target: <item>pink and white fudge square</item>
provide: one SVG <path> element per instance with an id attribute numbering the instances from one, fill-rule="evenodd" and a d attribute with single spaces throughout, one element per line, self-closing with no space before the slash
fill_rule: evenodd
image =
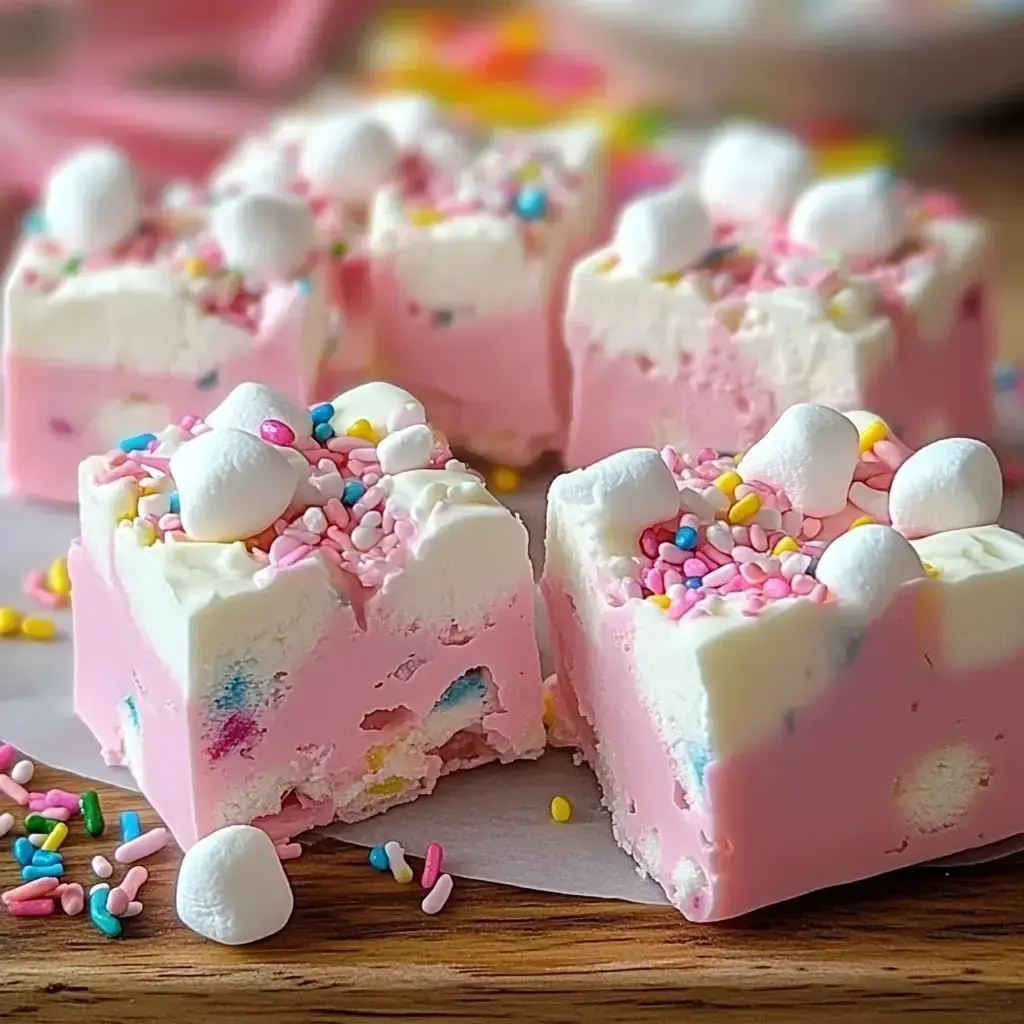
<path id="1" fill-rule="evenodd" d="M 68 557 L 75 598 L 75 710 L 94 733 L 109 764 L 125 764 L 183 848 L 226 824 L 256 822 L 278 839 L 336 820 L 354 822 L 431 792 L 443 775 L 489 762 L 538 757 L 544 748 L 542 684 L 534 635 L 534 587 L 525 528 L 436 437 L 418 400 L 389 384 L 368 383 L 309 410 L 252 383 L 238 388 L 203 421 L 191 418 L 162 430 L 143 447 L 90 458 L 80 466 L 81 535 Z"/>
<path id="2" fill-rule="evenodd" d="M 568 417 L 569 375 L 561 334 L 561 313 L 567 269 L 599 236 L 604 215 L 605 174 L 600 131 L 587 124 L 542 133 L 498 137 L 459 174 L 435 174 L 415 188 L 394 186 L 379 193 L 371 215 L 370 240 L 379 347 L 394 380 L 425 397 L 439 426 L 455 446 L 510 465 L 528 465 L 545 451 L 561 449 Z"/>
<path id="3" fill-rule="evenodd" d="M 35 214 L 13 260 L 5 287 L 3 368 L 6 472 L 9 490 L 23 496 L 71 502 L 77 495 L 77 465 L 89 455 L 158 423 L 212 410 L 239 383 L 249 380 L 271 383 L 302 404 L 308 399 L 326 337 L 326 311 L 320 270 L 310 246 L 311 226 L 307 209 L 284 199 L 262 197 L 234 200 L 215 208 L 177 212 L 158 205 L 147 208 L 132 169 L 118 151 L 95 146 L 72 155 L 51 176 L 42 210 Z"/>
<path id="4" fill-rule="evenodd" d="M 673 448 L 628 450 L 558 478 L 551 487 L 543 589 L 552 625 L 558 671 L 550 699 L 558 726 L 553 739 L 579 747 L 598 776 L 617 840 L 690 920 L 714 922 L 805 893 L 984 845 L 1024 831 L 1017 781 L 1024 766 L 1021 679 L 1024 657 L 1019 620 L 1024 590 L 1024 540 L 995 524 L 1003 499 L 998 463 L 987 445 L 965 438 L 942 439 L 911 453 L 876 417 L 802 404 L 791 407 L 741 461 L 709 450 L 686 456 Z"/>
<path id="5" fill-rule="evenodd" d="M 986 228 L 945 195 L 921 192 L 895 181 L 886 170 L 812 182 L 810 156 L 797 140 L 753 126 L 729 126 L 711 140 L 695 172 L 667 191 L 639 198 L 623 211 L 612 243 L 582 260 L 574 269 L 567 304 L 565 334 L 573 371 L 572 417 L 566 452 L 567 465 L 583 466 L 625 447 L 646 445 L 741 452 L 767 430 L 785 408 L 799 402 L 819 402 L 839 408 L 871 408 L 890 419 L 911 444 L 920 444 L 949 433 L 988 437 L 993 336 L 985 279 L 989 243 Z"/>

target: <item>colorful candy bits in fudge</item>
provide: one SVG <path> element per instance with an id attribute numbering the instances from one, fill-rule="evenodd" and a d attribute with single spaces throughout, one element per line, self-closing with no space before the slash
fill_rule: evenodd
<path id="1" fill-rule="evenodd" d="M 1015 782 L 1024 763 L 1019 690 L 1024 654 L 1018 620 L 1024 592 L 1024 540 L 996 525 L 1003 495 L 999 468 L 991 449 L 976 440 L 949 437 L 912 452 L 877 416 L 798 403 L 741 460 L 707 449 L 688 456 L 673 448 L 628 450 L 556 479 L 549 495 L 547 556 L 542 585 L 552 624 L 558 670 L 549 697 L 552 741 L 579 747 L 598 775 L 619 842 L 687 917 L 700 922 L 727 918 L 808 892 L 987 844 L 1024 830 Z"/>
<path id="2" fill-rule="evenodd" d="M 81 464 L 81 536 L 68 556 L 75 597 L 75 708 L 96 736 L 109 762 L 126 764 L 183 847 L 227 824 L 257 822 L 277 839 L 332 820 L 355 821 L 430 792 L 442 774 L 488 762 L 537 757 L 544 747 L 543 704 L 534 630 L 533 585 L 525 528 L 446 447 L 411 394 L 385 383 L 368 383 L 308 410 L 279 392 L 251 383 L 239 386 L 203 421 L 193 416 Z"/>

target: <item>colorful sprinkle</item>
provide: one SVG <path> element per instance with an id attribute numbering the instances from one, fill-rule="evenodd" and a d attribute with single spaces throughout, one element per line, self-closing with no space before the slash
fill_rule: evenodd
<path id="1" fill-rule="evenodd" d="M 547 195 L 542 188 L 530 185 L 520 189 L 516 196 L 514 206 L 516 215 L 522 220 L 530 222 L 544 219 L 547 215 L 549 207 Z"/>
<path id="2" fill-rule="evenodd" d="M 6 836 L 14 826 L 15 822 L 14 816 L 10 812 L 5 812 L 0 815 L 0 838 Z"/>
<path id="3" fill-rule="evenodd" d="M 333 418 L 335 411 L 332 403 L 321 403 L 313 406 L 310 410 L 310 416 L 313 423 L 317 424 L 329 422 Z"/>
<path id="4" fill-rule="evenodd" d="M 427 845 L 425 853 L 424 866 L 420 882 L 422 888 L 429 891 L 435 884 L 441 871 L 443 860 L 443 848 L 440 844 L 432 842 Z"/>
<path id="5" fill-rule="evenodd" d="M 756 492 L 744 495 L 730 507 L 727 518 L 730 524 L 739 525 L 748 522 L 760 511 L 762 504 L 760 496 Z"/>
<path id="6" fill-rule="evenodd" d="M 109 896 L 109 889 L 97 889 L 90 894 L 88 903 L 90 919 L 95 927 L 104 935 L 112 938 L 120 936 L 123 930 L 121 923 L 118 919 L 109 913 L 107 909 L 107 903 Z"/>
<path id="7" fill-rule="evenodd" d="M 859 450 L 862 455 L 869 451 L 879 442 L 885 440 L 888 436 L 889 432 L 884 422 L 880 420 L 875 420 L 868 424 L 860 431 L 859 438 Z"/>
<path id="8" fill-rule="evenodd" d="M 40 814 L 34 813 L 27 816 L 24 821 L 25 830 L 31 833 L 41 833 L 48 834 L 52 832 L 58 821 L 44 817 Z"/>
<path id="9" fill-rule="evenodd" d="M 510 466 L 495 466 L 490 475 L 490 485 L 493 492 L 500 494 L 508 494 L 517 492 L 521 488 L 522 478 L 519 470 Z"/>
<path id="10" fill-rule="evenodd" d="M 413 880 L 414 875 L 406 860 L 403 848 L 397 841 L 390 841 L 384 844 L 384 849 L 387 856 L 389 868 L 396 882 L 403 884 L 407 884 Z"/>
<path id="11" fill-rule="evenodd" d="M 383 872 L 391 870 L 387 852 L 384 847 L 372 847 L 369 852 L 368 859 L 371 866 L 378 871 Z"/>
<path id="12" fill-rule="evenodd" d="M 167 828 L 159 827 L 144 833 L 132 841 L 124 843 L 117 847 L 114 855 L 116 863 L 129 864 L 154 854 L 165 847 L 171 839 Z"/>
<path id="13" fill-rule="evenodd" d="M 101 837 L 105 829 L 105 823 L 97 793 L 93 791 L 84 791 L 79 798 L 79 807 L 81 811 L 85 828 L 89 835 L 95 838 Z"/>
<path id="14" fill-rule="evenodd" d="M 557 823 L 566 823 L 571 819 L 572 813 L 572 806 L 567 798 L 560 796 L 556 796 L 552 798 L 550 805 L 550 817 Z"/>
<path id="15" fill-rule="evenodd" d="M 35 769 L 34 763 L 26 759 L 17 762 L 10 771 L 10 777 L 16 783 L 22 786 L 27 786 L 31 781 L 34 775 Z"/>
<path id="16" fill-rule="evenodd" d="M 17 610 L 8 606 L 0 607 L 0 636 L 12 636 L 20 634 L 23 615 Z"/>
<path id="17" fill-rule="evenodd" d="M 54 911 L 55 904 L 53 899 L 35 899 L 31 900 L 17 900 L 7 904 L 8 913 L 14 916 L 44 916 L 51 915 Z"/>
<path id="18" fill-rule="evenodd" d="M 122 811 L 119 816 L 119 820 L 122 843 L 127 843 L 132 841 L 140 836 L 142 832 L 139 816 L 135 811 Z"/>
<path id="19" fill-rule="evenodd" d="M 66 824 L 58 821 L 42 845 L 42 850 L 49 852 L 54 852 L 58 850 L 68 835 L 68 828 Z"/>
<path id="20" fill-rule="evenodd" d="M 141 433 L 123 439 L 117 443 L 117 447 L 121 452 L 128 453 L 139 451 L 144 451 L 153 443 L 157 441 L 156 435 L 149 433 Z"/>
<path id="21" fill-rule="evenodd" d="M 423 899 L 421 903 L 421 909 L 425 914 L 434 915 L 440 912 L 445 906 L 453 890 L 453 880 L 449 874 L 442 874 L 430 891 Z"/>

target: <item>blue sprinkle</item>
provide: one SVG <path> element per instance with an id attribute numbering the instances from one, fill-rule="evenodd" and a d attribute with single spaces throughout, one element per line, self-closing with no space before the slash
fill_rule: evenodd
<path id="1" fill-rule="evenodd" d="M 486 685 L 479 669 L 474 669 L 466 673 L 452 682 L 434 704 L 434 708 L 450 708 L 466 700 L 473 699 L 483 700 L 486 694 Z"/>
<path id="2" fill-rule="evenodd" d="M 534 221 L 543 219 L 548 211 L 548 199 L 546 193 L 541 189 L 533 185 L 523 187 L 516 195 L 514 207 L 517 215 L 524 221 Z"/>
<path id="3" fill-rule="evenodd" d="M 20 873 L 22 881 L 27 882 L 33 881 L 45 877 L 54 877 L 59 878 L 63 876 L 64 870 L 63 864 L 58 863 L 48 866 L 39 866 L 29 865 L 22 868 Z"/>
<path id="4" fill-rule="evenodd" d="M 113 938 L 122 935 L 122 926 L 121 921 L 110 914 L 107 909 L 107 903 L 109 896 L 109 889 L 96 889 L 88 898 L 89 915 L 92 923 L 105 936 Z"/>
<path id="5" fill-rule="evenodd" d="M 215 696 L 211 702 L 215 709 L 222 712 L 234 711 L 246 706 L 250 686 L 255 680 L 240 666 L 235 665 L 230 674 L 224 681 L 220 692 Z"/>
<path id="6" fill-rule="evenodd" d="M 40 235 L 46 233 L 47 227 L 45 219 L 39 209 L 34 209 L 27 212 L 22 219 L 21 224 L 22 232 L 27 235 L 34 236 Z"/>
<path id="7" fill-rule="evenodd" d="M 684 580 L 684 586 L 689 589 L 695 590 L 700 588 L 702 585 L 702 579 L 698 577 L 690 577 Z"/>
<path id="8" fill-rule="evenodd" d="M 389 862 L 385 848 L 377 846 L 370 849 L 368 859 L 370 864 L 375 870 L 383 872 L 389 870 Z"/>
<path id="9" fill-rule="evenodd" d="M 133 811 L 122 811 L 119 818 L 122 842 L 129 842 L 136 838 L 142 834 L 140 819 L 137 813 Z"/>
<path id="10" fill-rule="evenodd" d="M 783 723 L 787 733 L 792 734 L 795 730 L 795 710 L 789 709 L 783 717 Z"/>
<path id="11" fill-rule="evenodd" d="M 63 856 L 58 852 L 39 849 L 34 852 L 31 863 L 33 867 L 49 867 L 63 863 Z"/>
<path id="12" fill-rule="evenodd" d="M 315 424 L 319 424 L 329 422 L 334 415 L 335 411 L 332 403 L 324 402 L 311 407 L 310 412 L 311 421 Z"/>
<path id="13" fill-rule="evenodd" d="M 138 709 L 133 695 L 128 695 L 123 699 L 134 729 L 138 730 L 140 726 L 140 721 Z"/>
<path id="14" fill-rule="evenodd" d="M 175 490 L 169 493 L 169 510 L 171 514 L 178 515 L 180 512 L 180 497 L 178 491 Z"/>
<path id="15" fill-rule="evenodd" d="M 709 751 L 702 746 L 692 745 L 688 745 L 688 757 L 700 786 L 704 786 L 704 779 L 707 767 L 711 760 Z"/>
<path id="16" fill-rule="evenodd" d="M 323 444 L 330 440 L 335 436 L 334 431 L 330 424 L 325 422 L 321 422 L 316 424 L 313 429 L 313 435 L 314 439 Z"/>
<path id="17" fill-rule="evenodd" d="M 696 530 L 689 526 L 681 526 L 675 533 L 674 541 L 675 545 L 683 550 L 694 550 L 698 542 L 698 535 Z"/>
<path id="18" fill-rule="evenodd" d="M 366 492 L 366 487 L 360 480 L 350 480 L 345 483 L 341 499 L 343 505 L 347 507 L 353 506 Z"/>
<path id="19" fill-rule="evenodd" d="M 196 388 L 203 390 L 207 390 L 217 387 L 219 383 L 219 372 L 216 370 L 212 370 L 208 373 L 200 378 L 196 381 Z"/>
<path id="20" fill-rule="evenodd" d="M 309 279 L 305 278 L 299 280 L 296 282 L 298 289 L 302 294 L 307 295 L 312 292 L 312 283 Z"/>
<path id="21" fill-rule="evenodd" d="M 156 436 L 151 433 L 141 433 L 130 437 L 125 438 L 118 442 L 118 447 L 122 452 L 127 453 L 135 451 L 142 451 L 146 449 L 150 443 L 157 440 Z"/>
<path id="22" fill-rule="evenodd" d="M 1003 363 L 996 367 L 994 373 L 994 387 L 997 392 L 1004 392 L 1013 390 L 1017 381 L 1017 368 L 1012 364 Z"/>
<path id="23" fill-rule="evenodd" d="M 35 852 L 35 848 L 27 837 L 20 837 L 14 841 L 12 848 L 12 853 L 15 860 L 23 867 L 30 865 Z"/>

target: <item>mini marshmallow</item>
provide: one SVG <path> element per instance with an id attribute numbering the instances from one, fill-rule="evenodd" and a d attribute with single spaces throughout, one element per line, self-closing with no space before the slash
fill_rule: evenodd
<path id="1" fill-rule="evenodd" d="M 941 532 L 995 524 L 1001 512 L 1003 491 L 1002 476 L 997 458 L 990 448 L 978 440 L 963 438 L 946 438 L 934 442 L 913 453 L 897 470 L 889 490 L 889 516 L 894 528 L 912 539 Z"/>
<path id="2" fill-rule="evenodd" d="M 734 123 L 724 127 L 712 137 L 703 156 L 698 174 L 698 191 L 706 206 L 716 214 L 728 220 L 746 224 L 765 224 L 785 215 L 812 178 L 813 162 L 807 147 L 796 137 L 761 125 L 746 123 Z"/>
<path id="3" fill-rule="evenodd" d="M 377 446 L 377 456 L 383 473 L 392 474 L 428 467 L 434 442 L 433 432 L 430 427 L 422 424 L 405 427 L 384 437 Z"/>
<path id="4" fill-rule="evenodd" d="M 436 102 L 428 96 L 420 94 L 407 94 L 387 97 L 379 101 L 374 108 L 374 112 L 392 136 L 400 149 L 406 150 L 422 146 L 428 136 L 442 128 L 443 122 L 440 110 Z"/>
<path id="5" fill-rule="evenodd" d="M 638 198 L 628 205 L 620 215 L 613 246 L 623 264 L 641 275 L 652 276 L 681 272 L 699 262 L 714 245 L 714 237 L 710 218 L 693 189 L 682 185 L 674 190 Z"/>
<path id="6" fill-rule="evenodd" d="M 221 829 L 201 839 L 185 853 L 178 874 L 175 897 L 177 914 L 182 923 L 203 937 L 227 945 L 241 945 L 255 942 L 278 932 L 287 924 L 293 911 L 294 899 L 288 880 L 272 841 L 261 829 L 247 825 L 232 825 Z"/>
<path id="7" fill-rule="evenodd" d="M 278 391 L 259 383 L 247 382 L 237 385 L 220 404 L 204 418 L 209 426 L 219 429 L 232 427 L 260 437 L 260 425 L 266 420 L 278 420 L 290 428 L 298 438 L 310 436 L 312 424 L 308 410 Z"/>
<path id="8" fill-rule="evenodd" d="M 868 524 L 851 530 L 834 540 L 825 550 L 819 559 L 815 575 L 840 602 L 854 604 L 869 615 L 878 614 L 888 605 L 896 589 L 903 584 L 926 577 L 919 555 L 908 541 L 888 525 Z"/>
<path id="9" fill-rule="evenodd" d="M 300 197 L 264 194 L 249 194 L 227 200 L 214 207 L 211 218 L 212 234 L 222 250 L 226 264 L 231 269 L 264 281 L 291 278 L 301 271 L 314 245 L 315 224 L 307 203 Z"/>
<path id="10" fill-rule="evenodd" d="M 57 166 L 47 182 L 43 202 L 43 214 L 49 231 L 71 252 L 83 255 L 106 252 L 132 236 L 138 228 L 141 217 L 141 202 L 139 185 L 133 169 L 125 155 L 115 148 L 96 145 L 77 151 Z"/>
<path id="11" fill-rule="evenodd" d="M 550 498 L 594 509 L 601 519 L 626 538 L 631 536 L 634 541 L 637 533 L 645 528 L 674 518 L 678 512 L 680 501 L 678 488 L 674 478 L 658 452 L 652 449 L 629 449 L 608 457 L 593 465 L 556 478 L 550 489 Z"/>
<path id="12" fill-rule="evenodd" d="M 368 382 L 339 395 L 332 401 L 335 411 L 330 423 L 337 435 L 344 435 L 350 426 L 359 419 L 365 419 L 379 432 L 396 429 L 399 421 L 395 417 L 402 416 L 402 425 L 426 424 L 426 417 L 422 405 L 408 392 L 396 386 L 382 382 Z"/>
<path id="13" fill-rule="evenodd" d="M 242 540 L 260 533 L 274 523 L 288 507 L 296 488 L 296 473 L 291 463 L 280 451 L 246 432 L 235 428 L 209 429 L 181 447 L 170 459 L 170 470 L 178 491 L 183 531 L 193 540 L 215 542 Z"/>
<path id="14" fill-rule="evenodd" d="M 851 420 L 841 413 L 827 407 L 808 403 L 795 405 L 784 411 L 775 424 L 761 440 L 755 443 L 743 457 L 736 471 L 746 481 L 761 481 L 786 491 L 795 509 L 809 516 L 820 517 L 838 513 L 846 507 L 847 496 L 859 454 L 859 433 Z"/>
<path id="15" fill-rule="evenodd" d="M 887 258 L 908 239 L 910 231 L 908 219 L 889 175 L 877 170 L 865 173 L 824 180 L 808 188 L 796 203 L 789 221 L 789 234 L 791 241 L 823 253 L 878 259 Z"/>
<path id="16" fill-rule="evenodd" d="M 379 120 L 363 113 L 353 113 L 324 122 L 309 135 L 300 158 L 299 171 L 316 192 L 324 193 L 339 201 L 347 203 L 366 203 L 394 172 L 397 159 L 397 146 L 390 132 Z"/>
<path id="17" fill-rule="evenodd" d="M 268 145 L 248 155 L 240 167 L 228 176 L 222 184 L 230 186 L 237 186 L 242 192 L 276 195 L 286 195 L 295 176 L 295 171 L 286 151 L 281 147 Z"/>

